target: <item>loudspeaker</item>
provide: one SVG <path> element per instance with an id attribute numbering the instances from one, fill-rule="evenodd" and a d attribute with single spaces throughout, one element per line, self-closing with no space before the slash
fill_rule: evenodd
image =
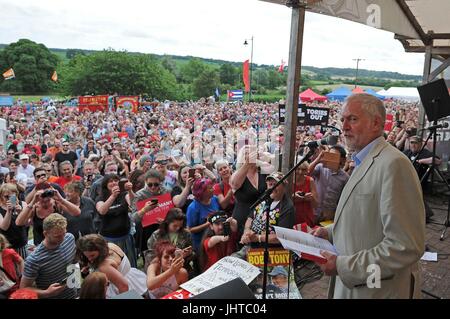
<path id="1" fill-rule="evenodd" d="M 241 278 L 238 277 L 234 279 L 221 285 L 206 291 L 202 293 L 191 298 L 192 299 L 256 299 L 255 295 Z"/>
<path id="2" fill-rule="evenodd" d="M 433 122 L 448 116 L 450 115 L 450 98 L 447 86 L 444 79 L 440 79 L 435 81 L 428 83 L 417 88 L 424 108 L 429 122 Z"/>

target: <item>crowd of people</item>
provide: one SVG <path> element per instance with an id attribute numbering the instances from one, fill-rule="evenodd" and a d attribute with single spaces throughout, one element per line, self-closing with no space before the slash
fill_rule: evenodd
<path id="1" fill-rule="evenodd" d="M 251 210 L 251 206 L 267 188 L 273 187 L 283 176 L 280 165 L 283 154 L 285 126 L 279 125 L 278 104 L 241 103 L 232 104 L 203 102 L 156 103 L 149 110 L 133 113 L 123 110 L 112 112 L 78 112 L 77 108 L 57 104 L 47 107 L 39 103 L 0 108 L 0 116 L 7 120 L 6 142 L 0 146 L 0 249 L 3 267 L 15 284 L 0 292 L 4 299 L 29 288 L 38 298 L 109 298 L 132 289 L 146 298 L 160 298 L 178 289 L 181 284 L 203 272 L 223 257 L 230 255 L 245 259 L 247 249 L 264 246 L 266 239 L 271 246 L 280 246 L 272 226 L 291 228 L 303 223 L 313 228 L 322 222 L 334 220 L 342 192 L 354 171 L 361 164 L 355 154 L 362 150 L 346 143 L 346 128 L 342 116 L 343 102 L 328 102 L 310 105 L 330 109 L 329 125 L 343 132 L 332 146 L 318 146 L 311 160 L 299 166 L 292 185 L 283 183 L 273 191 L 270 198 Z M 384 140 L 414 160 L 421 142 L 416 135 L 418 122 L 418 105 L 396 101 L 385 101 L 386 113 L 394 116 L 395 120 L 390 131 L 384 131 Z M 296 139 L 297 162 L 305 155 L 305 143 L 335 134 L 332 127 L 321 130 L 320 126 L 298 127 Z M 144 217 L 158 207 L 158 202 L 146 200 L 167 193 L 174 204 L 165 217 L 150 225 L 142 225 Z M 338 166 L 330 167 L 324 157 L 327 152 L 338 154 Z M 431 162 L 428 153 L 418 160 L 418 174 Z M 81 290 L 77 289 L 75 275 L 77 266 L 83 278 Z M 265 233 L 266 212 L 270 217 L 269 235 Z"/>

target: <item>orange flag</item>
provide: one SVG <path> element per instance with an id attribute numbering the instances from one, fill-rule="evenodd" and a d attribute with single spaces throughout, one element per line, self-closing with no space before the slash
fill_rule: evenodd
<path id="1" fill-rule="evenodd" d="M 57 72 L 55 71 L 54 71 L 51 77 L 51 80 L 55 82 L 57 82 L 58 78 Z"/>
<path id="2" fill-rule="evenodd" d="M 9 80 L 10 79 L 15 78 L 15 74 L 13 69 L 11 68 L 9 69 L 3 73 L 3 76 L 5 80 Z"/>

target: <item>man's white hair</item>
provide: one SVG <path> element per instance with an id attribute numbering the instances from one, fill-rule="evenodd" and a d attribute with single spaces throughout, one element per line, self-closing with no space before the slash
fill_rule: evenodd
<path id="1" fill-rule="evenodd" d="M 386 117 L 386 110 L 384 105 L 382 101 L 376 97 L 372 95 L 365 93 L 359 94 L 354 94 L 348 97 L 345 101 L 345 105 L 353 103 L 359 103 L 364 111 L 372 118 L 376 116 L 379 116 L 381 120 L 381 126 L 380 130 L 384 133 L 384 129 Z"/>

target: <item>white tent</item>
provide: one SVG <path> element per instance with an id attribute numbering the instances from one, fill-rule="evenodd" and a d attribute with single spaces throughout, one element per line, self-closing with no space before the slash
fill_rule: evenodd
<path id="1" fill-rule="evenodd" d="M 407 101 L 410 102 L 417 102 L 421 99 L 420 98 L 417 88 L 403 87 L 391 87 L 391 88 L 384 92 L 382 95 L 389 99 L 389 98 Z"/>

